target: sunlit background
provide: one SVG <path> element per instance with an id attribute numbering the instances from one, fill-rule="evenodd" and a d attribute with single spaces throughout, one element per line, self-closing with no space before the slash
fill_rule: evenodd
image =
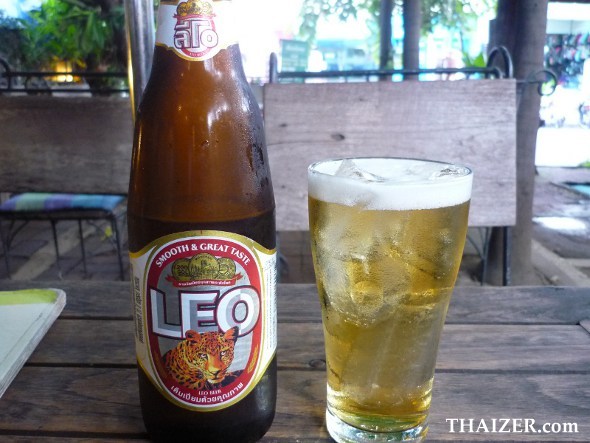
<path id="1" fill-rule="evenodd" d="M 268 80 L 270 53 L 277 53 L 280 71 L 295 70 L 319 71 L 326 70 L 373 69 L 378 67 L 379 29 L 374 17 L 367 11 L 359 7 L 358 15 L 343 23 L 336 14 L 318 19 L 314 40 L 308 44 L 301 32 L 303 0 L 233 0 L 239 19 L 238 30 L 246 74 L 253 85 L 260 85 Z M 537 146 L 537 161 L 539 165 L 577 165 L 589 159 L 587 132 L 579 133 L 580 126 L 590 127 L 590 116 L 581 117 L 580 104 L 585 103 L 590 110 L 590 4 L 550 2 L 548 6 L 547 39 L 545 62 L 547 67 L 558 74 L 559 86 L 553 95 L 542 98 L 540 117 L 544 127 Z M 438 23 L 422 34 L 420 42 L 420 68 L 461 67 L 487 53 L 490 22 L 495 16 L 492 0 L 470 0 L 469 5 L 475 12 L 466 23 L 453 29 Z M 48 50 L 40 49 L 34 43 L 27 46 L 26 57 L 19 57 L 24 51 L 7 53 L 8 45 L 0 46 L 0 53 L 14 69 L 29 70 L 69 71 L 73 70 L 124 71 L 126 64 L 124 51 L 115 53 L 114 47 L 124 47 L 124 37 L 121 31 L 118 45 L 99 43 L 94 45 L 107 50 L 103 60 L 96 61 L 93 66 L 86 65 L 87 56 L 69 60 L 67 56 L 77 45 L 60 43 L 54 47 L 64 48 L 62 55 L 56 54 L 41 66 L 30 64 L 46 57 Z M 30 21 L 28 14 L 31 9 L 40 7 L 42 0 L 0 0 L 0 17 L 13 17 Z M 392 18 L 392 66 L 401 69 L 404 33 L 401 8 L 395 6 Z M 568 140 L 563 145 L 573 151 L 567 156 L 551 147 L 556 140 Z M 52 79 L 60 82 L 80 82 L 79 78 L 62 76 Z M 36 41 L 43 42 L 43 36 L 36 36 Z M 569 127 L 569 132 L 555 130 Z M 104 25 L 98 33 L 111 25 Z"/>
<path id="2" fill-rule="evenodd" d="M 43 2 L 40 0 L 0 0 L 0 10 L 3 10 L 6 15 L 10 17 L 23 17 L 25 13 L 31 9 L 39 6 Z"/>
<path id="3" fill-rule="evenodd" d="M 300 40 L 299 31 L 302 0 L 235 0 L 234 4 L 238 12 L 238 17 L 245 17 L 239 22 L 240 44 L 247 76 L 252 79 L 266 79 L 268 72 L 268 60 L 271 52 L 282 54 L 281 41 Z M 327 69 L 364 69 L 377 67 L 375 53 L 376 31 L 367 27 L 368 13 L 361 10 L 357 17 L 342 23 L 337 17 L 319 18 L 315 43 L 308 51 L 308 62 L 307 69 L 315 71 Z M 443 59 L 454 58 L 453 65 L 461 64 L 462 50 L 466 49 L 473 56 L 478 55 L 487 44 L 489 20 L 493 18 L 493 12 L 489 11 L 480 17 L 473 31 L 465 35 L 466 48 L 461 48 L 461 44 L 454 33 L 442 27 L 435 27 L 430 35 L 425 37 L 421 49 L 421 64 L 425 67 L 437 67 Z M 28 11 L 41 5 L 42 0 L 0 0 L 0 11 L 9 17 L 26 18 Z M 393 44 L 398 47 L 397 54 L 401 54 L 399 48 L 403 41 L 403 23 L 400 10 L 395 10 L 392 18 Z"/>

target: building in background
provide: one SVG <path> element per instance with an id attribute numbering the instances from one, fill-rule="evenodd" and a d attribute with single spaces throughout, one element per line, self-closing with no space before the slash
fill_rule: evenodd
<path id="1" fill-rule="evenodd" d="M 558 81 L 558 85 L 553 95 L 542 97 L 541 108 L 541 118 L 544 125 L 557 127 L 566 126 L 590 126 L 590 120 L 589 110 L 590 94 L 590 4 L 551 2 L 548 5 L 547 36 L 545 48 L 545 67 L 556 74 Z"/>

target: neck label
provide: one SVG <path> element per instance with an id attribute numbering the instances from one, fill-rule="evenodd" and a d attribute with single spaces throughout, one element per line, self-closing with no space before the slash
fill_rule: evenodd
<path id="1" fill-rule="evenodd" d="M 223 49 L 237 42 L 231 16 L 231 1 L 189 0 L 187 1 L 164 1 L 159 5 L 158 24 L 156 39 L 156 45 L 161 46 L 173 51 L 182 58 L 191 61 L 203 61 L 212 58 Z"/>

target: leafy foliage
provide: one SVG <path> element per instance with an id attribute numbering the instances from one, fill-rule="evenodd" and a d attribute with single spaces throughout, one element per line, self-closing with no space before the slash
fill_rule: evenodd
<path id="1" fill-rule="evenodd" d="M 439 25 L 456 30 L 470 30 L 473 23 L 482 13 L 496 8 L 497 0 L 411 0 L 422 2 L 422 34 L 430 33 L 435 25 Z M 304 0 L 302 8 L 302 24 L 300 28 L 300 36 L 309 42 L 315 38 L 318 19 L 323 16 L 337 15 L 341 20 L 345 21 L 350 17 L 356 17 L 359 10 L 365 10 L 369 12 L 371 17 L 378 23 L 380 6 L 380 0 Z M 402 8 L 403 0 L 394 0 L 394 8 Z"/>
<path id="2" fill-rule="evenodd" d="M 364 10 L 369 11 L 372 18 L 377 22 L 379 14 L 379 10 L 380 0 L 303 0 L 301 16 L 302 20 L 299 32 L 301 38 L 309 42 L 315 40 L 318 20 L 322 17 L 337 15 L 340 20 L 345 21 L 352 17 L 356 18 L 359 10 Z"/>
<path id="3" fill-rule="evenodd" d="M 479 16 L 488 11 L 495 10 L 498 0 L 422 0 L 423 28 L 423 32 L 431 32 L 434 25 L 440 25 L 453 30 L 462 31 L 470 31 Z"/>
<path id="4" fill-rule="evenodd" d="M 24 65 L 30 68 L 45 68 L 55 59 L 67 61 L 80 68 L 85 68 L 90 64 L 95 66 L 108 65 L 118 68 L 123 67 L 117 56 L 116 33 L 124 30 L 124 12 L 122 6 L 116 6 L 107 10 L 95 2 L 79 0 L 46 0 L 39 9 L 31 11 L 28 18 L 20 21 L 22 30 L 23 42 L 21 48 Z"/>
<path id="5" fill-rule="evenodd" d="M 479 53 L 476 57 L 472 57 L 468 54 L 464 54 L 463 57 L 463 62 L 466 67 L 475 67 L 482 68 L 486 67 L 487 64 L 485 56 L 483 53 Z"/>

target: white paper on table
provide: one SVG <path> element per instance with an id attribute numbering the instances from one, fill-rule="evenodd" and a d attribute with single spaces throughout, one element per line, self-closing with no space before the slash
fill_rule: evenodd
<path id="1" fill-rule="evenodd" d="M 18 291 L 0 291 L 0 398 L 2 396 L 48 330 L 61 313 L 66 303 L 66 295 L 64 291 L 59 289 L 33 289 Z"/>

